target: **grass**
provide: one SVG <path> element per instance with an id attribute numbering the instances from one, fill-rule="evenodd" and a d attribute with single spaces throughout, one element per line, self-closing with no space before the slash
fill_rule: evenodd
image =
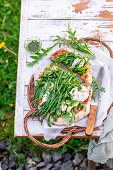
<path id="1" fill-rule="evenodd" d="M 0 51 L 0 135 L 0 140 L 5 139 L 9 142 L 9 146 L 11 146 L 7 149 L 14 154 L 18 159 L 20 162 L 24 162 L 25 156 L 25 155 L 29 154 L 30 155 L 37 155 L 37 153 L 41 153 L 44 149 L 38 147 L 28 139 L 16 139 L 12 136 L 14 136 L 14 116 L 15 104 L 16 86 L 17 66 L 18 56 L 7 51 L 5 53 L 4 48 L 1 48 Z M 6 43 L 6 47 L 16 54 L 18 53 L 19 35 L 20 17 L 21 1 L 19 0 L 4 0 L 0 0 L 0 8 L 1 12 L 0 23 L 0 44 L 2 41 Z M 81 151 L 82 146 L 87 147 L 88 145 L 88 139 L 72 139 L 59 149 L 55 149 L 63 153 L 68 152 L 72 152 Z M 45 142 L 43 138 L 38 140 Z M 50 141 L 49 143 L 54 143 Z"/>

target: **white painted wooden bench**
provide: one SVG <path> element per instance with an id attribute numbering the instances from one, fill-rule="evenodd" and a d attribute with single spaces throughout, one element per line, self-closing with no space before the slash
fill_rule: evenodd
<path id="1" fill-rule="evenodd" d="M 24 118 L 26 114 L 30 109 L 27 100 L 27 87 L 30 79 L 33 73 L 37 70 L 43 70 L 43 62 L 49 63 L 49 60 L 47 56 L 37 64 L 32 67 L 27 67 L 27 63 L 31 62 L 30 54 L 25 50 L 24 46 L 26 39 L 36 39 L 36 38 L 41 40 L 45 49 L 47 47 L 53 44 L 50 39 L 51 35 L 55 36 L 56 35 L 64 35 L 64 31 L 65 31 L 69 21 L 72 28 L 77 30 L 77 38 L 86 37 L 97 37 L 101 36 L 102 40 L 106 42 L 112 49 L 113 45 L 113 0 L 100 0 L 102 1 L 94 0 L 37 0 L 22 0 L 21 5 L 21 14 L 20 31 L 19 52 L 18 63 L 17 84 L 16 99 L 15 122 L 15 137 L 26 137 L 26 134 L 24 130 Z M 43 137 L 43 129 L 37 129 L 37 119 L 33 120 L 29 120 L 28 124 L 30 131 L 34 136 L 39 137 Z M 72 137 L 79 137 L 84 138 L 85 134 L 81 135 L 77 134 Z M 98 136 L 95 132 L 92 137 L 96 138 L 100 137 L 98 132 Z M 100 130 L 101 135 L 102 130 Z"/>

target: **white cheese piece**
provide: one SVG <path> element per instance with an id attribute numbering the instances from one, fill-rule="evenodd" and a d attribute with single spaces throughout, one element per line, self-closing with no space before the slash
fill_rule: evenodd
<path id="1" fill-rule="evenodd" d="M 71 90 L 70 93 L 72 97 L 72 100 L 82 101 L 82 102 L 86 100 L 88 98 L 89 94 L 89 90 L 84 86 L 82 86 L 82 88 L 79 92 L 77 87 L 76 87 Z"/>
<path id="2" fill-rule="evenodd" d="M 67 105 L 62 104 L 61 106 L 61 110 L 64 111 L 67 109 Z"/>
<path id="3" fill-rule="evenodd" d="M 47 101 L 47 99 L 50 93 L 48 90 L 43 96 L 42 101 L 42 103 L 41 104 Z"/>
<path id="4" fill-rule="evenodd" d="M 82 59 L 75 59 L 72 65 L 73 66 L 77 65 L 80 61 Z M 78 68 L 83 67 L 84 63 L 84 61 L 83 59 L 81 63 L 80 63 Z"/>

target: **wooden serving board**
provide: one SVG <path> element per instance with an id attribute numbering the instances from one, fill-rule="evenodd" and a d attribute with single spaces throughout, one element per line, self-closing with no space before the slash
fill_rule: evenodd
<path id="1" fill-rule="evenodd" d="M 50 38 L 51 35 L 55 36 L 56 35 L 64 35 L 66 29 L 69 22 L 72 28 L 77 30 L 77 38 L 86 37 L 97 37 L 101 36 L 101 39 L 106 42 L 113 49 L 113 0 L 100 0 L 102 1 L 94 0 L 61 0 L 63 1 L 57 0 L 22 0 L 21 5 L 21 12 L 20 31 L 19 48 L 18 63 L 17 84 L 16 97 L 15 120 L 15 137 L 26 137 L 24 129 L 24 118 L 26 114 L 30 109 L 27 100 L 27 88 L 29 81 L 31 77 L 34 72 L 39 70 L 39 68 L 43 70 L 43 62 L 49 64 L 49 57 L 52 52 L 58 49 L 58 47 L 56 47 L 46 56 L 37 64 L 32 67 L 27 67 L 27 63 L 31 62 L 30 54 L 24 48 L 26 39 L 40 39 L 44 48 L 51 46 L 53 44 Z M 32 120 L 30 119 L 28 123 L 28 128 L 29 126 L 30 131 L 34 136 L 41 137 L 43 136 L 43 130 L 40 124 L 36 119 Z M 99 137 L 102 131 L 102 128 L 99 132 L 94 132 L 92 137 Z M 85 133 L 79 134 L 79 133 L 72 137 L 85 137 Z M 98 43 L 93 43 L 93 45 L 98 47 Z"/>

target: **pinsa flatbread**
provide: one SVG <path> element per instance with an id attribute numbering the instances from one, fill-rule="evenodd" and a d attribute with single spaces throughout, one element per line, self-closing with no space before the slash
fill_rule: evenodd
<path id="1" fill-rule="evenodd" d="M 90 63 L 89 64 L 88 59 L 87 57 L 80 54 L 76 54 L 74 53 L 69 49 L 59 49 L 59 50 L 52 54 L 51 55 L 52 59 L 57 60 L 57 62 L 60 62 L 60 64 L 66 67 L 70 70 L 74 72 L 89 85 L 91 85 L 92 81 L 92 71 Z"/>
<path id="2" fill-rule="evenodd" d="M 39 105 L 39 109 L 36 114 L 40 115 L 41 117 L 41 123 L 45 118 L 47 121 L 49 126 L 52 126 L 49 124 L 60 125 L 71 125 L 72 123 L 77 121 L 83 118 L 89 114 L 90 110 L 90 104 L 91 100 L 92 92 L 91 88 L 87 85 L 85 84 L 81 84 L 81 83 L 76 77 L 74 73 L 70 73 L 66 71 L 61 70 L 59 67 L 54 65 L 55 64 L 51 64 L 45 68 L 44 71 L 39 74 L 39 79 L 37 82 L 37 86 L 35 89 L 35 94 L 38 101 L 37 101 Z M 40 94 L 44 91 L 42 90 L 45 90 L 43 94 Z"/>

